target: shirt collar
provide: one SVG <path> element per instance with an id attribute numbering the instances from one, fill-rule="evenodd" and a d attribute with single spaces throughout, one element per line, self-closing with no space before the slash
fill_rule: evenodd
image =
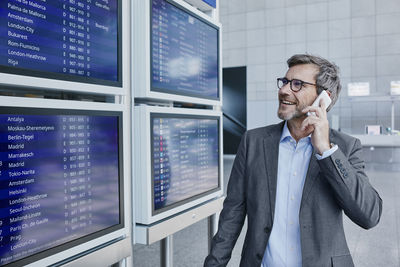
<path id="1" fill-rule="evenodd" d="M 294 140 L 294 139 L 291 135 L 287 125 L 287 121 L 285 121 L 283 129 L 281 136 L 280 141 L 281 142 L 287 138 L 290 138 Z M 304 140 L 307 142 L 311 142 L 311 134 L 308 135 L 308 136 L 301 139 L 300 140 L 306 139 Z"/>
<path id="2" fill-rule="evenodd" d="M 292 138 L 289 130 L 287 125 L 287 121 L 285 121 L 283 129 L 280 140 L 281 143 L 284 139 L 288 138 Z"/>

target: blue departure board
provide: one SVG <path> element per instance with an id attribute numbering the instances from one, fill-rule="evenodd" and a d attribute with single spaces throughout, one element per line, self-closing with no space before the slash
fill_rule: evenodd
<path id="1" fill-rule="evenodd" d="M 219 118 L 194 117 L 172 115 L 152 114 L 152 156 L 153 212 L 157 213 L 203 195 L 219 189 Z"/>
<path id="2" fill-rule="evenodd" d="M 202 1 L 215 8 L 216 8 L 216 0 L 204 0 Z"/>
<path id="3" fill-rule="evenodd" d="M 152 0 L 151 31 L 151 65 L 152 83 L 151 90 L 167 93 L 211 99 L 219 99 L 219 59 L 218 48 L 219 44 L 218 39 L 219 32 L 218 28 L 183 9 L 179 8 L 171 3 L 164 0 Z"/>
<path id="4" fill-rule="evenodd" d="M 15 262 L 20 266 L 32 261 L 31 256 L 36 256 L 35 260 L 40 259 L 41 253 L 47 256 L 70 247 L 123 227 L 122 194 L 121 142 L 119 134 L 121 130 L 121 114 L 117 112 L 44 110 L 40 109 L 2 108 L 0 110 L 0 262 L 0 266 Z"/>
<path id="5" fill-rule="evenodd" d="M 119 4 L 118 0 L 9 0 L 0 2 L 0 71 L 7 73 L 98 84 L 120 86 L 121 82 L 121 73 L 120 36 L 121 32 Z"/>

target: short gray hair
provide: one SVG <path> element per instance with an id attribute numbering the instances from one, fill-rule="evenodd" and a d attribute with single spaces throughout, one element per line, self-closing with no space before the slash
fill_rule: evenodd
<path id="1" fill-rule="evenodd" d="M 291 57 L 287 60 L 287 64 L 289 68 L 296 65 L 307 64 L 314 64 L 320 69 L 315 78 L 316 79 L 317 91 L 319 95 L 323 90 L 327 90 L 331 92 L 331 96 L 332 102 L 328 109 L 328 112 L 333 106 L 337 100 L 342 87 L 340 82 L 339 73 L 339 67 L 335 64 L 321 57 L 313 55 L 307 54 L 296 54 Z"/>

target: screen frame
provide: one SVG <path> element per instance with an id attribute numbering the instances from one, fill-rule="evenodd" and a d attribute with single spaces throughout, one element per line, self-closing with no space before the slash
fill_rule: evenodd
<path id="1" fill-rule="evenodd" d="M 220 130 L 220 117 L 216 116 L 195 115 L 183 114 L 159 113 L 154 112 L 150 114 L 150 140 L 152 140 L 151 145 L 151 212 L 152 216 L 157 215 L 182 205 L 193 201 L 207 195 L 217 192 L 221 189 L 221 177 L 219 177 L 221 172 L 220 155 L 220 144 L 218 144 L 218 178 L 217 176 L 218 183 L 217 187 L 211 189 L 203 192 L 181 200 L 168 205 L 162 208 L 155 210 L 154 199 L 154 157 L 153 159 L 154 151 L 154 144 L 153 140 L 154 134 L 153 130 L 154 122 L 154 118 L 194 119 L 206 119 L 213 120 L 217 121 L 217 130 L 218 134 L 217 139 L 219 142 L 221 133 Z"/>
<path id="2" fill-rule="evenodd" d="M 110 241 L 121 237 L 126 230 L 127 224 L 127 218 L 125 200 L 127 192 L 125 190 L 124 185 L 126 182 L 124 179 L 124 152 L 123 148 L 124 136 L 123 119 L 124 121 L 123 110 L 121 107 L 111 107 L 111 104 L 84 103 L 85 108 L 78 108 L 83 103 L 74 103 L 73 107 L 60 108 L 60 106 L 65 106 L 65 101 L 59 100 L 38 100 L 36 101 L 49 104 L 51 105 L 31 105 L 36 99 L 29 99 L 27 105 L 22 106 L 15 103 L 11 104 L 9 102 L 17 97 L 0 97 L 0 112 L 3 114 L 18 114 L 17 111 L 30 111 L 29 115 L 82 115 L 115 116 L 118 118 L 118 145 L 119 175 L 118 179 L 119 199 L 119 223 L 115 225 L 106 228 L 81 237 L 17 260 L 1 266 L 5 266 L 9 267 L 30 264 L 34 264 L 38 261 L 47 263 L 49 258 L 54 256 L 55 260 L 50 261 L 53 263 L 65 259 L 64 253 L 66 250 L 73 250 L 80 246 L 87 247 L 87 243 L 98 243 L 97 247 L 107 241 L 99 241 L 107 236 L 110 236 L 106 239 Z M 98 242 L 94 241 L 98 238 Z M 19 102 L 21 101 L 12 101 Z"/>
<path id="3" fill-rule="evenodd" d="M 132 167 L 133 165 L 134 185 L 134 204 L 132 207 L 134 211 L 136 225 L 150 225 L 159 222 L 196 207 L 203 205 L 209 201 L 223 196 L 223 187 L 224 183 L 223 168 L 223 135 L 219 134 L 219 179 L 221 187 L 218 191 L 214 192 L 182 204 L 176 207 L 166 210 L 161 213 L 154 215 L 152 213 L 152 206 L 151 163 L 151 152 L 150 113 L 165 113 L 179 116 L 186 115 L 212 117 L 219 117 L 219 132 L 222 133 L 222 112 L 218 110 L 204 109 L 181 108 L 154 106 L 135 105 L 133 112 L 132 122 L 133 128 L 133 137 L 134 145 Z"/>
<path id="4" fill-rule="evenodd" d="M 194 17 L 217 31 L 217 59 L 218 63 L 217 72 L 217 97 L 204 96 L 200 94 L 190 93 L 185 93 L 178 90 L 171 90 L 163 88 L 160 88 L 153 86 L 153 78 L 152 80 L 153 66 L 152 64 L 153 60 L 153 44 L 152 39 L 153 35 L 152 30 L 152 17 L 153 13 L 152 8 L 153 0 L 150 0 L 149 3 L 150 7 L 149 8 L 149 26 L 150 32 L 149 36 L 150 54 L 150 62 L 149 66 L 150 70 L 150 91 L 152 92 L 163 93 L 171 95 L 177 95 L 187 97 L 191 97 L 208 100 L 219 101 L 221 100 L 221 64 L 220 53 L 221 55 L 220 47 L 221 43 L 220 38 L 220 28 L 217 24 L 212 23 L 204 18 L 193 12 L 186 7 L 177 3 L 176 1 L 168 0 L 161 0 L 163 1 Z"/>
<path id="5" fill-rule="evenodd" d="M 117 72 L 118 79 L 115 81 L 104 80 L 97 78 L 91 78 L 74 75 L 51 72 L 21 68 L 12 67 L 10 66 L 0 65 L 0 84 L 20 87 L 23 82 L 23 86 L 32 86 L 32 84 L 37 85 L 36 87 L 43 88 L 40 83 L 48 83 L 48 80 L 54 80 L 55 82 L 59 82 L 60 86 L 52 86 L 55 88 L 63 89 L 64 86 L 68 91 L 68 87 L 75 88 L 77 84 L 83 84 L 87 85 L 88 89 L 83 91 L 94 93 L 103 92 L 108 87 L 112 87 L 117 92 L 122 90 L 123 84 L 124 60 L 122 56 L 123 46 L 123 32 L 126 28 L 123 24 L 123 12 L 122 5 L 124 0 L 115 0 L 117 3 L 117 32 L 118 30 L 117 39 Z M 74 83 L 69 86 L 66 86 L 65 82 L 70 83 Z M 21 80 L 21 76 L 25 78 Z M 115 92 L 110 92 L 111 94 Z"/>

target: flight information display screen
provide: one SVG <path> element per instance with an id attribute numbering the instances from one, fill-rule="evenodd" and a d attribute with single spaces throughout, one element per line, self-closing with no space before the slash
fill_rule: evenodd
<path id="1" fill-rule="evenodd" d="M 156 114 L 151 114 L 152 136 L 152 172 L 153 194 L 153 212 L 158 213 L 209 193 L 218 190 L 220 186 L 219 181 L 219 118 L 201 117 L 195 117 L 187 115 L 176 115 Z"/>
<path id="2" fill-rule="evenodd" d="M 120 37 L 121 33 L 120 0 L 10 0 L 0 2 L 0 72 L 40 77 L 106 85 L 121 86 L 121 72 Z"/>
<path id="3" fill-rule="evenodd" d="M 152 90 L 168 93 L 212 99 L 219 99 L 219 79 L 218 28 L 194 15 L 164 0 L 152 0 L 151 31 L 151 58 Z"/>
<path id="4" fill-rule="evenodd" d="M 62 110 L 4 107 L 0 109 L 0 250 L 0 266 L 15 263 L 20 266 L 71 247 L 123 227 L 122 188 L 121 138 L 118 134 L 121 130 L 121 114 L 118 112 Z"/>

